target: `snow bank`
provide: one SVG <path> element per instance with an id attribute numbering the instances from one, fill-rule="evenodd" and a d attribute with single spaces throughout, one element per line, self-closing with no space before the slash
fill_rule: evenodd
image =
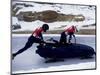
<path id="1" fill-rule="evenodd" d="M 17 14 L 22 11 L 27 11 L 38 12 L 47 10 L 51 10 L 55 11 L 59 13 L 65 14 L 69 15 L 68 14 L 78 15 L 76 14 L 81 14 L 85 16 L 85 21 L 79 22 L 72 22 L 74 21 L 69 22 L 65 22 L 61 21 L 63 22 L 60 22 L 56 21 L 58 22 L 46 23 L 50 26 L 50 30 L 60 30 L 64 29 L 68 26 L 73 25 L 78 25 L 78 29 L 79 29 L 84 25 L 88 25 L 95 24 L 95 11 L 96 13 L 95 8 L 95 6 L 91 6 L 79 5 L 75 5 L 61 4 L 52 4 L 54 5 L 50 4 L 43 4 L 32 2 L 23 2 L 13 1 L 12 4 L 19 3 L 23 3 L 33 5 L 33 7 L 24 7 L 23 5 L 23 7 L 21 5 L 17 5 L 17 7 L 22 7 L 18 12 L 17 13 Z M 25 31 L 33 30 L 38 27 L 45 23 L 46 22 L 44 22 L 37 20 L 32 22 L 18 21 L 22 28 L 17 30 L 13 30 L 16 31 L 23 31 L 27 30 Z M 16 22 L 16 19 L 11 18 L 14 19 L 11 21 Z M 65 25 L 66 25 L 65 27 L 61 27 Z"/>

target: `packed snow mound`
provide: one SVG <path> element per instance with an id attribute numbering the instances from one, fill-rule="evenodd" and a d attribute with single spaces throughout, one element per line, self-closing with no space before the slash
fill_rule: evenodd
<path id="1" fill-rule="evenodd" d="M 76 15 L 81 13 L 82 14 L 85 16 L 87 16 L 93 18 L 95 17 L 95 13 L 94 15 L 95 11 L 95 6 L 91 6 L 90 4 L 90 6 L 82 5 L 76 5 L 62 4 L 50 4 L 46 3 L 42 4 L 44 3 L 40 3 L 36 2 L 38 3 L 34 2 L 23 2 L 19 1 L 21 2 L 15 1 L 13 1 L 12 5 L 16 5 L 15 8 L 19 7 L 23 8 L 21 9 L 17 12 L 17 14 L 22 11 L 26 11 L 39 12 L 49 10 L 53 10 L 60 13 L 67 14 L 75 14 Z M 31 6 L 27 7 L 24 6 L 26 4 Z"/>
<path id="2" fill-rule="evenodd" d="M 64 21 L 60 21 L 62 22 L 56 21 L 51 23 L 47 23 L 50 27 L 50 30 L 56 30 L 54 29 L 59 30 L 65 29 L 67 26 L 74 25 L 78 25 L 78 28 L 80 28 L 84 25 L 88 25 L 95 24 L 95 11 L 96 13 L 95 8 L 97 7 L 90 5 L 91 6 L 83 5 L 75 5 L 63 4 L 59 4 L 53 3 L 55 4 L 51 3 L 44 3 L 38 2 L 40 3 L 34 2 L 27 2 L 17 1 L 13 1 L 12 4 L 14 9 L 19 8 L 17 7 L 21 8 L 17 11 L 16 15 L 20 13 L 21 12 L 27 12 L 31 11 L 32 13 L 37 12 L 42 12 L 48 10 L 56 11 L 57 13 L 64 14 L 68 15 L 69 14 L 77 15 L 80 14 L 84 15 L 85 19 L 85 20 L 81 22 L 67 21 L 68 22 Z M 19 21 L 17 22 L 21 25 L 21 29 L 15 30 L 13 31 L 30 31 L 36 29 L 38 27 L 43 26 L 41 25 L 47 22 L 39 21 L 41 20 L 37 20 L 35 21 L 29 22 L 23 21 Z M 12 22 L 16 22 L 16 20 L 14 19 L 12 19 Z M 25 6 L 26 5 L 28 6 Z"/>

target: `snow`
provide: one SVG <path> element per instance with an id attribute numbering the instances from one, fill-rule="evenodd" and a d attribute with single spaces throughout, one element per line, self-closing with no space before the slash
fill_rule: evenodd
<path id="1" fill-rule="evenodd" d="M 81 29 L 83 27 L 81 26 L 87 25 L 94 24 L 94 21 L 92 20 L 88 21 L 78 22 L 60 22 L 46 23 L 47 24 L 48 24 L 50 28 L 49 30 L 61 30 L 65 29 L 71 25 L 73 25 L 77 26 L 78 29 Z M 18 23 L 20 24 L 22 28 L 17 30 L 13 30 L 16 31 L 32 31 L 41 26 L 45 23 L 46 22 L 44 22 L 37 20 L 33 22 L 31 22 L 19 21 Z M 63 25 L 67 25 L 64 27 L 62 27 Z M 16 22 L 15 20 L 14 22 Z M 63 28 L 60 28 L 61 27 Z"/>
<path id="2" fill-rule="evenodd" d="M 64 62 L 48 63 L 44 63 L 45 61 L 45 59 L 44 59 L 37 54 L 35 52 L 37 48 L 35 47 L 39 44 L 33 44 L 33 46 L 27 50 L 16 57 L 12 62 L 12 72 L 15 73 L 22 73 L 37 72 L 52 71 L 70 70 L 74 70 L 87 69 L 92 69 L 96 68 L 95 55 L 94 58 L 90 59 L 86 59 L 82 60 L 78 58 L 67 59 L 66 58 Z M 12 36 L 12 51 L 13 53 L 17 51 L 24 46 L 29 36 L 29 34 L 25 36 L 25 34 L 21 35 L 15 34 Z M 85 44 L 90 46 L 94 48 L 95 51 L 95 35 L 90 35 L 92 36 L 86 35 L 76 35 L 77 43 Z M 59 40 L 59 36 L 61 35 L 57 34 L 56 33 L 56 37 L 54 34 L 50 34 L 50 35 L 45 34 L 44 37 L 45 40 L 51 37 L 52 37 L 57 40 Z"/>
<path id="3" fill-rule="evenodd" d="M 91 14 L 93 19 L 95 16 L 95 10 L 94 12 L 95 7 L 96 6 L 94 6 L 90 8 L 88 7 L 90 6 L 83 6 L 79 5 L 81 6 L 76 5 L 72 5 L 62 4 L 56 4 L 52 5 L 48 4 L 42 4 L 34 3 L 34 2 L 30 4 L 32 5 L 35 7 L 29 7 L 25 8 L 25 7 L 20 10 L 17 14 L 22 11 L 31 11 L 36 12 L 34 11 L 39 12 L 47 10 L 50 10 L 59 11 L 59 13 L 68 14 L 75 14 L 73 15 L 80 14 L 84 14 L 82 15 L 87 16 L 91 17 Z M 18 2 L 21 3 L 25 3 L 29 4 L 31 3 L 29 2 Z M 88 13 L 87 14 L 87 12 L 88 12 Z"/>
<path id="4" fill-rule="evenodd" d="M 65 29 L 67 26 L 74 25 L 77 25 L 79 30 L 81 28 L 82 28 L 83 25 L 88 25 L 95 24 L 95 11 L 96 13 L 95 8 L 95 6 L 91 6 L 90 8 L 90 6 L 80 5 L 76 5 L 62 4 L 52 4 L 54 5 L 48 4 L 42 4 L 31 2 L 23 2 L 19 1 L 21 2 L 15 1 L 13 1 L 12 4 L 19 3 L 23 3 L 33 5 L 33 7 L 26 7 L 19 5 L 15 6 L 18 7 L 22 7 L 17 13 L 17 14 L 22 11 L 26 11 L 39 12 L 47 10 L 51 10 L 56 11 L 59 13 L 66 14 L 66 15 L 71 14 L 76 15 L 83 14 L 81 15 L 85 16 L 85 20 L 80 22 L 76 22 L 72 21 L 70 22 L 66 21 L 68 22 L 62 21 L 63 22 L 56 21 L 58 22 L 47 23 L 50 27 L 50 30 L 56 30 L 54 29 L 59 30 Z M 18 21 L 22 28 L 17 30 L 12 30 L 15 31 L 21 31 L 30 30 L 30 31 L 35 29 L 36 28 L 40 26 L 42 26 L 42 24 L 46 23 L 44 22 L 37 20 L 32 22 Z M 17 22 L 15 21 L 17 20 L 12 18 L 12 22 Z M 64 27 L 61 26 L 63 26 L 63 25 L 67 25 Z M 61 29 L 60 27 L 61 27 L 63 27 Z"/>
<path id="5" fill-rule="evenodd" d="M 18 17 L 12 17 L 12 25 L 20 24 L 19 23 L 19 22 L 17 18 Z"/>

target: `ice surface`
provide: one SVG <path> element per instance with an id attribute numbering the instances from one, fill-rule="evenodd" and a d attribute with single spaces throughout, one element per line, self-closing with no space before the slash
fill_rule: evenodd
<path id="1" fill-rule="evenodd" d="M 45 59 L 42 58 L 37 54 L 35 52 L 37 48 L 35 47 L 39 44 L 33 44 L 33 46 L 27 50 L 16 57 L 12 62 L 12 72 L 15 73 L 20 73 L 35 72 L 39 72 L 48 71 L 52 71 L 67 70 L 71 70 L 86 69 L 91 69 L 95 68 L 96 64 L 95 66 L 96 61 L 95 63 L 95 58 L 89 59 L 79 60 L 81 59 L 75 58 L 71 59 L 67 59 L 63 62 L 49 63 L 45 64 L 47 63 L 43 63 L 45 62 Z M 12 51 L 13 53 L 17 51 L 22 48 L 25 44 L 29 36 L 30 35 L 13 35 L 12 38 Z M 95 51 L 95 36 L 93 35 L 76 35 L 77 43 L 85 44 L 90 46 L 94 48 Z M 54 35 L 44 35 L 44 38 L 45 40 L 51 37 L 53 37 L 55 39 L 59 40 L 60 35 L 56 34 L 56 36 Z"/>

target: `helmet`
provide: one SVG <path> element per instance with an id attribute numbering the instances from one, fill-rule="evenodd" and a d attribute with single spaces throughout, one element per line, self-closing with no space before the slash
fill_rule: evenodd
<path id="1" fill-rule="evenodd" d="M 50 29 L 49 28 L 48 24 L 43 24 L 42 29 L 43 27 L 44 32 L 45 32 Z"/>
<path id="2" fill-rule="evenodd" d="M 75 27 L 73 24 L 72 26 L 73 30 Z"/>

